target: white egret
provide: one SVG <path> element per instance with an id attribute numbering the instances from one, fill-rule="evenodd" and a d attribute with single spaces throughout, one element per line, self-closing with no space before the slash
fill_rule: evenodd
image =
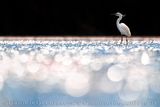
<path id="1" fill-rule="evenodd" d="M 123 35 L 126 36 L 126 40 L 126 41 L 128 45 L 128 41 L 127 37 L 130 37 L 131 35 L 130 29 L 129 28 L 126 24 L 122 23 L 120 23 L 120 22 L 125 15 L 124 15 L 119 12 L 115 13 L 114 15 L 119 17 L 116 22 L 117 27 L 120 32 L 122 36 L 121 39 L 121 44 L 123 40 Z"/>

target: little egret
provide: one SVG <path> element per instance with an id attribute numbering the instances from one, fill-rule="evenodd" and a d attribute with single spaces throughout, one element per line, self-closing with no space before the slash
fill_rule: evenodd
<path id="1" fill-rule="evenodd" d="M 130 29 L 129 28 L 126 24 L 122 23 L 120 23 L 120 22 L 125 15 L 124 15 L 119 12 L 115 13 L 114 15 L 119 17 L 116 22 L 117 27 L 120 32 L 122 36 L 121 39 L 121 44 L 123 40 L 123 35 L 126 36 L 126 43 L 128 44 L 128 40 L 127 37 L 130 37 L 131 35 Z"/>

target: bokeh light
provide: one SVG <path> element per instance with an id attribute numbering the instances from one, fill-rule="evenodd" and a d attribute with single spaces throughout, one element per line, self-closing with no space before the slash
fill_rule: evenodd
<path id="1" fill-rule="evenodd" d="M 77 99 L 84 100 L 86 97 L 87 101 L 93 97 L 91 96 L 96 96 L 98 100 L 99 94 L 105 97 L 118 97 L 118 101 L 123 104 L 117 107 L 132 107 L 132 105 L 126 105 L 122 103 L 139 100 L 140 101 L 145 100 L 142 98 L 153 96 L 151 97 L 160 96 L 160 62 L 159 58 L 160 54 L 160 48 L 159 50 L 160 43 L 155 42 L 137 42 L 133 41 L 129 43 L 127 47 L 123 44 L 117 45 L 117 41 L 52 41 L 7 41 L 3 42 L 0 42 L 0 92 L 3 92 L 7 97 L 11 93 L 17 94 L 20 96 L 25 95 L 33 96 L 37 95 L 41 96 L 45 95 L 52 96 L 59 94 L 68 98 L 62 98 L 68 101 L 72 98 L 76 101 Z M 73 105 L 76 107 L 91 107 L 93 106 L 87 105 Z M 22 89 L 25 92 L 20 95 L 18 94 Z M 136 105 L 133 107 L 144 107 L 141 105 Z M 87 97 L 91 97 L 87 99 Z"/>
<path id="2" fill-rule="evenodd" d="M 70 73 L 65 82 L 65 88 L 67 93 L 72 96 L 77 97 L 82 96 L 86 94 L 87 94 L 88 90 L 89 92 L 90 86 L 90 78 L 88 74 L 85 73 L 81 74 L 83 73 L 78 73 L 72 72 L 74 73 Z"/>
<path id="3" fill-rule="evenodd" d="M 146 65 L 150 63 L 150 59 L 148 54 L 145 52 L 143 52 L 141 59 L 141 63 L 144 65 Z"/>
<path id="4" fill-rule="evenodd" d="M 120 81 L 124 79 L 127 75 L 127 68 L 125 64 L 124 65 L 122 64 L 116 64 L 118 65 L 114 65 L 108 69 L 107 75 L 110 80 L 113 81 Z"/>

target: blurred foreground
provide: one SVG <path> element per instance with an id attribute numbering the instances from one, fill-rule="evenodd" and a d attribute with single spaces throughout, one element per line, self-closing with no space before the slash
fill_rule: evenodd
<path id="1" fill-rule="evenodd" d="M 53 40 L 27 40 L 23 41 L 17 40 L 8 40 L 4 41 L 0 41 L 0 106 L 9 107 L 100 107 L 159 107 L 160 103 L 160 41 L 156 40 L 141 41 L 135 40 L 130 41 L 128 45 L 123 44 L 119 44 L 121 41 L 111 40 L 95 40 L 90 41 L 86 40 L 59 40 L 61 41 Z"/>

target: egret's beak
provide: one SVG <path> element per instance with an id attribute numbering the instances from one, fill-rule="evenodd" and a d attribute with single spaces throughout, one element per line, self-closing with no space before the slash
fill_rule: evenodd
<path id="1" fill-rule="evenodd" d="M 125 15 L 124 13 L 123 17 L 127 16 Z"/>

